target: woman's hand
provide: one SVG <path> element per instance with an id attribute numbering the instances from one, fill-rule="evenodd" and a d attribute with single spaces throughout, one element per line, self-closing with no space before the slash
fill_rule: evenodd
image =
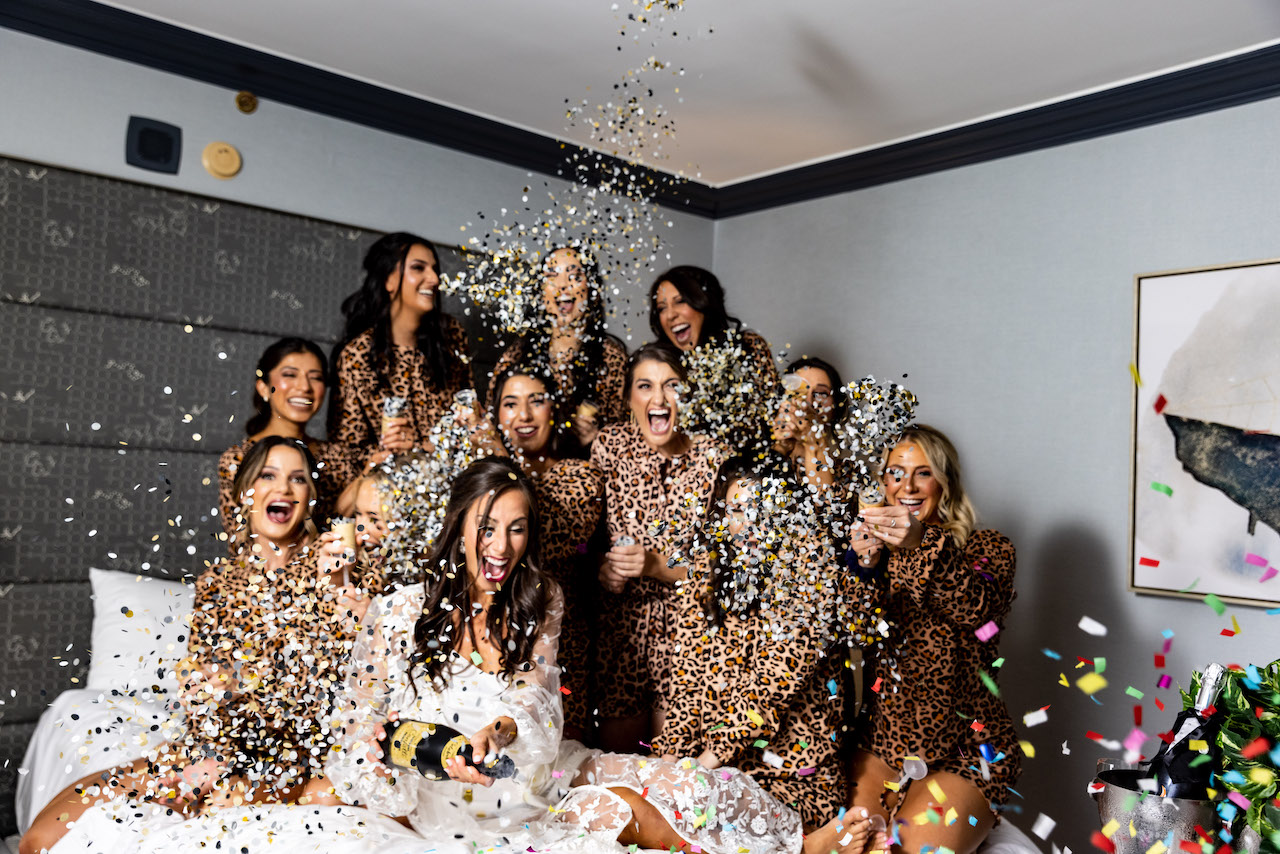
<path id="1" fill-rule="evenodd" d="M 366 744 L 367 748 L 366 754 L 369 760 L 369 765 L 374 772 L 385 778 L 392 776 L 392 772 L 384 762 L 385 756 L 381 746 L 381 741 L 387 738 L 387 734 L 383 725 L 378 724 L 375 728 L 372 736 Z M 389 719 L 394 723 L 398 716 L 393 712 Z"/>
<path id="2" fill-rule="evenodd" d="M 351 585 L 337 588 L 335 592 L 336 598 L 335 602 L 339 619 L 348 631 L 354 631 L 363 619 L 371 603 L 371 597 L 361 588 Z"/>
<path id="3" fill-rule="evenodd" d="M 343 544 L 340 533 L 329 531 L 322 534 L 318 542 L 318 569 L 321 575 L 331 579 L 340 578 L 344 575 L 344 571 L 355 564 L 355 550 Z"/>
<path id="4" fill-rule="evenodd" d="M 590 414 L 586 409 L 580 407 L 571 420 L 571 429 L 581 446 L 586 447 L 592 444 L 600 431 L 598 420 L 594 414 Z"/>
<path id="5" fill-rule="evenodd" d="M 461 756 L 456 756 L 444 764 L 444 769 L 450 778 L 457 781 L 474 785 L 489 786 L 493 785 L 494 779 L 485 774 L 478 766 L 483 766 L 496 757 L 498 751 L 510 744 L 518 734 L 515 721 L 509 717 L 503 716 L 495 719 L 492 723 L 473 734 L 470 739 L 473 760 L 477 765 L 468 765 Z"/>
<path id="6" fill-rule="evenodd" d="M 470 432 L 470 438 L 472 445 L 480 449 L 487 455 L 510 456 L 500 438 L 492 420 L 487 415 L 483 417 L 472 417 L 471 422 L 466 425 Z M 467 413 L 472 410 L 462 410 Z"/>
<path id="7" fill-rule="evenodd" d="M 905 506 L 899 505 L 870 507 L 861 511 L 864 530 L 868 528 L 873 535 L 892 548 L 907 550 L 917 548 L 922 541 L 924 533 L 924 524 Z"/>
<path id="8" fill-rule="evenodd" d="M 397 453 L 409 450 L 413 447 L 416 436 L 411 428 L 408 417 L 402 416 L 385 420 L 383 432 L 380 437 L 379 445 L 384 450 Z"/>
<path id="9" fill-rule="evenodd" d="M 853 528 L 851 538 L 851 548 L 856 554 L 859 565 L 865 567 L 876 566 L 885 543 L 872 533 L 870 526 L 864 522 L 857 522 Z"/>
<path id="10" fill-rule="evenodd" d="M 647 553 L 643 545 L 634 544 L 630 545 L 615 545 L 605 554 L 601 563 L 599 577 L 603 587 L 613 593 L 621 593 L 625 588 L 628 581 L 642 577 L 645 573 Z"/>

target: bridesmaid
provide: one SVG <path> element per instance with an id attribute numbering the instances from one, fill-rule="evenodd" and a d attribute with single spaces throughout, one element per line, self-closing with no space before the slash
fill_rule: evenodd
<path id="1" fill-rule="evenodd" d="M 439 260 L 435 247 L 426 239 L 400 231 L 380 238 L 370 248 L 364 259 L 365 278 L 362 287 L 341 304 L 346 326 L 333 358 L 339 389 L 329 408 L 329 436 L 348 451 L 350 458 L 366 464 L 382 452 L 400 452 L 423 447 L 430 429 L 450 407 L 454 393 L 471 386 L 468 346 L 462 324 L 439 309 Z M 383 400 L 392 396 L 407 399 L 407 409 L 383 431 Z"/>
<path id="2" fill-rule="evenodd" d="M 698 518 L 711 493 L 712 481 L 722 453 L 708 437 L 686 434 L 679 426 L 678 388 L 687 378 L 678 354 L 670 348 L 649 343 L 631 355 L 624 381 L 624 394 L 632 414 L 629 420 L 603 429 L 592 447 L 592 460 L 605 476 L 606 518 L 611 547 L 600 562 L 599 579 L 605 591 L 597 640 L 596 683 L 601 720 L 599 741 L 612 752 L 632 752 L 660 729 L 670 695 L 671 637 L 675 619 L 675 585 L 687 576 L 687 562 Z"/>
<path id="3" fill-rule="evenodd" d="M 50 848 L 87 809 L 122 795 L 158 802 L 188 811 L 253 802 L 292 801 L 308 782 L 323 782 L 321 765 L 333 740 L 328 721 L 333 689 L 338 685 L 359 621 L 382 582 L 376 567 L 346 566 L 341 541 L 331 533 L 318 539 L 309 514 L 315 495 L 314 461 L 301 441 L 268 435 L 246 455 L 234 484 L 247 522 L 235 532 L 240 548 L 233 558 L 218 560 L 196 580 L 188 656 L 178 667 L 184 683 L 179 701 L 187 712 L 185 733 L 175 742 L 159 746 L 158 755 L 82 779 L 48 803 L 23 839 L 23 851 Z M 67 847 L 83 851 L 88 840 L 78 839 Z M 353 586 L 341 586 L 342 570 Z"/>
<path id="4" fill-rule="evenodd" d="M 977 530 L 975 510 L 964 490 L 956 448 L 943 433 L 921 424 L 904 432 L 882 463 L 886 506 L 864 509 L 852 545 L 862 567 L 883 567 L 887 584 L 886 608 L 894 621 L 890 648 L 879 658 L 877 675 L 898 689 L 871 694 L 868 728 L 853 759 L 854 804 L 898 824 L 894 850 L 913 851 L 944 846 L 960 854 L 972 854 L 999 819 L 998 808 L 1007 802 L 1021 770 L 1021 752 L 1008 707 L 981 677 L 995 678 L 999 636 L 984 641 L 974 633 L 990 623 L 1001 629 L 1014 599 L 1015 549 L 1008 538 L 993 530 Z M 884 785 L 898 783 L 907 758 L 915 756 L 927 765 L 925 776 L 894 792 Z M 931 808 L 943 813 L 954 807 L 960 820 L 946 825 L 920 820 Z M 888 840 L 881 838 L 875 848 L 886 849 Z M 984 725 L 978 730 L 968 724 L 975 720 Z"/>
<path id="5" fill-rule="evenodd" d="M 649 324 L 655 339 L 685 353 L 703 344 L 723 341 L 729 329 L 739 333 L 751 367 L 750 375 L 760 377 L 763 384 L 762 393 L 773 394 L 778 389 L 779 375 L 769 344 L 761 335 L 750 330 L 743 330 L 741 321 L 727 313 L 724 290 L 718 278 L 709 271 L 696 266 L 682 265 L 673 268 L 658 276 L 649 291 Z"/>
<path id="6" fill-rule="evenodd" d="M 583 456 L 601 427 L 622 420 L 626 414 L 621 396 L 626 360 L 624 343 L 606 331 L 603 288 L 595 262 L 581 248 L 561 247 L 547 254 L 542 271 L 542 308 L 545 314 L 544 322 L 503 351 L 495 367 L 489 390 L 490 400 L 496 400 L 498 377 L 514 366 L 533 363 L 550 366 L 559 394 L 557 409 L 566 415 L 578 448 L 572 455 Z"/>
<path id="7" fill-rule="evenodd" d="M 830 495 L 835 485 L 847 483 L 851 475 L 850 465 L 837 453 L 832 427 L 844 417 L 848 406 L 840 374 L 834 366 L 820 358 L 806 357 L 788 364 L 783 379 L 785 392 L 773 425 L 774 448 L 790 460 L 796 480 L 822 496 Z"/>
<path id="8" fill-rule="evenodd" d="M 245 456 L 256 443 L 269 436 L 278 436 L 303 441 L 319 464 L 316 486 L 316 505 L 309 514 L 316 519 L 326 518 L 345 484 L 345 465 L 340 448 L 307 435 L 306 426 L 323 405 L 328 379 L 327 360 L 319 347 L 308 339 L 290 337 L 277 340 L 263 352 L 257 363 L 253 397 L 255 412 L 245 425 L 246 438 L 226 450 L 220 457 L 218 468 L 219 492 L 218 506 L 225 537 L 229 544 L 236 530 L 244 522 L 235 518 L 236 501 L 233 486 L 238 470 Z"/>
<path id="9" fill-rule="evenodd" d="M 566 736 L 580 740 L 590 730 L 592 699 L 589 673 L 591 608 L 593 604 L 594 572 L 586 574 L 586 544 L 596 529 L 602 515 L 603 474 L 589 461 L 563 458 L 556 453 L 553 383 L 544 370 L 511 367 L 496 377 L 493 415 L 508 452 L 530 479 L 539 505 L 543 571 L 556 581 L 564 595 L 566 611 L 561 629 L 558 659 L 562 670 L 563 700 Z"/>
<path id="10" fill-rule="evenodd" d="M 741 456 L 730 459 L 720 468 L 708 516 L 706 544 L 680 593 L 671 707 L 660 735 L 652 742 L 655 753 L 694 758 L 708 770 L 730 764 L 754 778 L 765 790 L 800 813 L 807 833 L 804 851 L 860 854 L 871 829 L 866 810 L 844 818 L 848 781 L 843 750 L 847 700 L 842 674 L 851 665 L 849 643 L 860 644 L 871 614 L 872 593 L 840 564 L 833 544 L 818 531 L 789 524 L 792 482 Z"/>

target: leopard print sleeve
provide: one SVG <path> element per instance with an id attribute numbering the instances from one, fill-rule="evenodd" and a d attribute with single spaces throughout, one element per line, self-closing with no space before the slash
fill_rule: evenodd
<path id="1" fill-rule="evenodd" d="M 338 426 L 330 441 L 344 447 L 353 458 L 360 457 L 377 444 L 380 419 L 371 421 L 370 411 L 377 411 L 374 397 L 381 397 L 373 386 L 375 374 L 371 365 L 371 336 L 367 332 L 348 343 L 339 355 L 336 367 L 340 411 Z"/>
<path id="2" fill-rule="evenodd" d="M 993 530 L 976 531 L 970 536 L 963 548 L 957 546 L 951 536 L 940 527 L 929 525 L 920 546 L 914 550 L 894 553 L 890 560 L 890 575 L 904 580 L 903 588 L 916 604 L 941 614 L 963 629 L 974 630 L 990 621 L 1001 622 L 1007 616 L 1014 598 L 1013 580 L 1016 562 L 1014 546 L 1008 538 Z"/>
<path id="3" fill-rule="evenodd" d="M 473 387 L 474 383 L 471 371 L 471 359 L 466 332 L 460 321 L 450 315 L 443 315 L 443 322 L 446 347 L 451 357 L 448 366 L 448 383 L 447 390 L 450 395 L 460 390 Z"/>
<path id="4" fill-rule="evenodd" d="M 755 375 L 761 377 L 767 392 L 775 395 L 781 393 L 781 381 L 776 363 L 768 341 L 762 335 L 746 329 L 742 334 L 742 339 L 747 348 L 749 357 L 756 365 Z"/>
<path id="5" fill-rule="evenodd" d="M 671 686 L 668 709 L 660 732 L 651 745 L 654 752 L 661 755 L 690 756 L 697 758 L 705 748 L 706 740 L 703 730 L 702 703 L 708 681 L 705 663 L 714 660 L 706 646 L 713 640 L 707 634 L 707 621 L 698 597 L 698 579 L 705 578 L 707 573 L 705 556 L 700 556 L 690 574 L 690 579 L 680 584 L 676 600 L 677 614 L 673 636 L 673 650 L 671 670 Z"/>
<path id="6" fill-rule="evenodd" d="M 599 423 L 603 426 L 625 420 L 627 413 L 627 405 L 623 398 L 627 354 L 624 346 L 615 339 L 606 337 L 603 348 L 603 363 L 596 391 L 600 408 Z"/>

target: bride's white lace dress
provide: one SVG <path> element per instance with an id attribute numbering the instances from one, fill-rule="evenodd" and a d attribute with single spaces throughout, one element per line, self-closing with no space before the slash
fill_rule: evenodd
<path id="1" fill-rule="evenodd" d="M 419 675 L 411 685 L 407 666 L 413 647 L 413 630 L 423 602 L 423 585 L 410 586 L 377 601 L 371 609 L 351 661 L 346 688 L 336 707 L 341 746 L 326 763 L 326 770 L 341 799 L 386 815 L 406 817 L 419 834 L 435 843 L 462 842 L 472 849 L 618 852 L 617 836 L 631 818 L 631 807 L 610 789 L 626 788 L 645 796 L 688 843 L 712 854 L 799 851 L 803 844 L 800 817 L 735 769 L 705 770 L 689 759 L 673 762 L 630 755 L 604 754 L 563 738 L 556 652 L 564 600 L 557 589 L 535 649 L 533 667 L 512 680 L 482 671 L 468 660 L 456 659 L 443 687 Z M 402 719 L 444 723 L 470 735 L 503 715 L 516 720 L 519 734 L 506 751 L 519 769 L 515 778 L 495 781 L 491 787 L 475 787 L 449 780 L 431 782 L 414 771 L 393 770 L 388 777 L 373 769 L 369 753 L 375 728 L 394 711 Z"/>

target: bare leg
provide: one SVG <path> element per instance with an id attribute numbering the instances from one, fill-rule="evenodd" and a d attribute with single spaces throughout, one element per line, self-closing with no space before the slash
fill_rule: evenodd
<path id="1" fill-rule="evenodd" d="M 851 809 L 864 809 L 869 816 L 879 816 L 884 825 L 888 825 L 891 810 L 897 803 L 897 793 L 885 787 L 885 782 L 896 783 L 899 778 L 898 772 L 882 760 L 869 752 L 859 750 L 854 754 L 851 765 L 852 791 L 849 805 Z"/>
<path id="2" fill-rule="evenodd" d="M 647 744 L 652 736 L 650 715 L 642 714 L 628 718 L 606 718 L 601 720 L 598 735 L 601 748 L 606 752 L 626 754 L 647 754 L 649 750 L 641 744 Z"/>
<path id="3" fill-rule="evenodd" d="M 121 796 L 155 796 L 156 779 L 151 772 L 151 765 L 146 758 L 135 761 L 132 765 L 109 770 L 83 778 L 58 794 L 43 808 L 19 843 L 19 854 L 37 854 L 53 847 L 67 831 L 70 825 L 80 818 L 91 807 Z"/>
<path id="4" fill-rule="evenodd" d="M 303 788 L 298 799 L 299 805 L 328 806 L 336 806 L 345 803 L 337 797 L 332 783 L 324 776 L 310 778 Z"/>
<path id="5" fill-rule="evenodd" d="M 985 796 L 974 784 L 960 776 L 949 772 L 932 772 L 909 788 L 897 812 L 901 825 L 901 851 L 913 854 L 926 847 L 935 848 L 944 846 L 959 854 L 973 854 L 995 824 L 995 817 Z M 936 798 L 930 786 L 932 781 L 945 797 Z M 935 824 L 930 818 L 930 810 L 939 820 Z M 976 825 L 970 825 L 970 816 L 976 817 Z"/>
<path id="6" fill-rule="evenodd" d="M 686 841 L 670 826 L 657 808 L 639 794 L 631 789 L 623 787 L 609 789 L 625 801 L 632 810 L 632 819 L 619 834 L 617 841 L 622 846 L 635 845 L 643 849 L 679 850 L 687 845 Z"/>

